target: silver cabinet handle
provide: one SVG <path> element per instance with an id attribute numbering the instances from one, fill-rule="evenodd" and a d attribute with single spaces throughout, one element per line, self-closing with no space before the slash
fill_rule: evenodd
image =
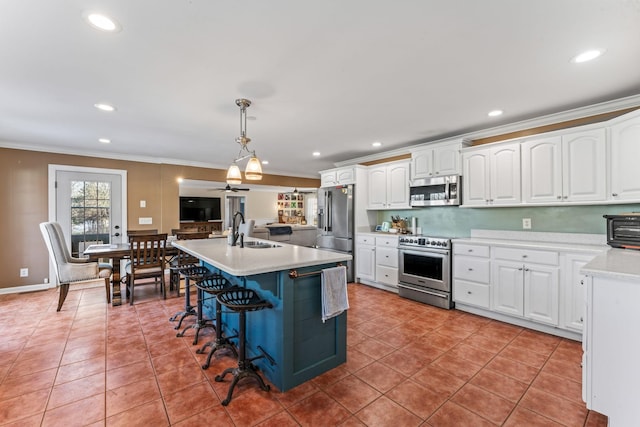
<path id="1" fill-rule="evenodd" d="M 530 271 L 530 269 L 526 268 L 525 267 L 524 271 Z"/>
<path id="2" fill-rule="evenodd" d="M 471 252 L 469 253 L 473 252 L 473 249 L 468 249 L 468 252 Z"/>
<path id="3" fill-rule="evenodd" d="M 558 194 L 557 199 L 561 199 L 563 197 L 559 195 Z"/>
<path id="4" fill-rule="evenodd" d="M 565 195 L 565 196 L 562 197 L 565 199 L 567 199 L 569 197 Z"/>
<path id="5" fill-rule="evenodd" d="M 584 285 L 584 280 L 580 280 L 580 284 L 583 285 Z"/>
<path id="6" fill-rule="evenodd" d="M 617 197 L 619 195 L 616 193 L 612 193 L 613 198 L 614 197 Z"/>
<path id="7" fill-rule="evenodd" d="M 468 271 L 473 271 L 473 268 L 468 268 Z"/>
<path id="8" fill-rule="evenodd" d="M 471 291 L 467 291 L 467 294 L 471 295 L 473 293 Z"/>
<path id="9" fill-rule="evenodd" d="M 525 254 L 526 255 L 522 255 L 522 258 L 525 258 L 529 257 Z"/>
<path id="10" fill-rule="evenodd" d="M 522 268 L 518 268 L 518 271 L 522 271 L 524 269 Z"/>

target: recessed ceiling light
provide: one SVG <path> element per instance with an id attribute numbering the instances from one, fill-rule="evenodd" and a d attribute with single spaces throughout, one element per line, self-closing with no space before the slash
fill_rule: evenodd
<path id="1" fill-rule="evenodd" d="M 581 63 L 590 61 L 595 59 L 601 56 L 604 52 L 603 50 L 593 49 L 595 50 L 589 50 L 581 53 L 576 56 L 572 59 L 572 62 L 577 63 Z"/>
<path id="2" fill-rule="evenodd" d="M 100 143 L 107 144 L 111 143 L 111 140 L 107 138 L 99 138 L 98 140 Z"/>
<path id="3" fill-rule="evenodd" d="M 267 160 L 262 160 L 262 161 L 261 163 L 265 165 L 268 165 L 269 163 L 269 161 Z"/>
<path id="4" fill-rule="evenodd" d="M 493 110 L 488 113 L 489 118 L 490 117 L 495 117 L 499 116 L 503 114 L 503 111 L 501 110 Z"/>
<path id="5" fill-rule="evenodd" d="M 321 154 L 320 152 L 316 151 L 317 152 L 313 152 L 312 155 L 316 157 L 320 156 Z"/>
<path id="6" fill-rule="evenodd" d="M 116 110 L 117 109 L 113 106 L 109 104 L 103 103 L 97 103 L 93 105 L 96 108 L 103 111 L 112 112 Z"/>
<path id="7" fill-rule="evenodd" d="M 375 142 L 374 143 L 373 141 L 372 146 L 377 148 L 382 146 L 382 143 L 378 141 Z"/>
<path id="8" fill-rule="evenodd" d="M 115 20 L 103 14 L 95 12 L 86 12 L 82 14 L 84 17 L 91 26 L 102 31 L 109 32 L 119 32 L 122 28 L 120 24 Z"/>

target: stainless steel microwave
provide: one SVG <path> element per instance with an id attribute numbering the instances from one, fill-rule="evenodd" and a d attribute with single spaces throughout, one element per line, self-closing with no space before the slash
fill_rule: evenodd
<path id="1" fill-rule="evenodd" d="M 614 215 L 604 215 L 607 221 L 607 242 L 611 247 L 623 248 L 640 249 L 640 212 L 633 212 L 631 213 L 625 213 Z"/>
<path id="2" fill-rule="evenodd" d="M 457 175 L 447 175 L 431 178 L 417 179 L 410 182 L 410 205 L 414 207 L 435 206 L 449 206 L 460 205 L 461 201 L 461 176 Z"/>

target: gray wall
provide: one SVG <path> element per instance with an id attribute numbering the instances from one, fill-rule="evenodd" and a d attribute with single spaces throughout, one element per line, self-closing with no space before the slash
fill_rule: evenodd
<path id="1" fill-rule="evenodd" d="M 640 204 L 629 204 L 627 205 L 606 205 L 562 207 L 539 207 L 483 208 L 431 207 L 392 211 L 378 211 L 377 218 L 378 223 L 385 221 L 391 221 L 391 216 L 399 216 L 408 218 L 407 226 L 411 227 L 411 217 L 415 216 L 417 220 L 417 226 L 422 228 L 422 234 L 433 236 L 460 237 L 468 237 L 471 229 L 480 229 L 522 231 L 522 218 L 532 218 L 532 231 L 541 232 L 556 232 L 602 234 L 606 234 L 605 220 L 602 215 L 636 211 L 640 213 Z"/>

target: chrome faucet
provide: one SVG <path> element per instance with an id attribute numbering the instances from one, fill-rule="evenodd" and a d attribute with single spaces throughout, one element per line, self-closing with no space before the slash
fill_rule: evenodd
<path id="1" fill-rule="evenodd" d="M 239 225 L 245 223 L 245 219 L 243 214 L 239 210 L 233 215 L 232 224 L 232 241 L 231 246 L 236 246 L 238 239 L 240 240 L 240 247 L 243 248 L 244 246 L 244 233 L 238 233 Z M 236 220 L 237 216 L 240 216 L 241 222 L 236 225 Z"/>

